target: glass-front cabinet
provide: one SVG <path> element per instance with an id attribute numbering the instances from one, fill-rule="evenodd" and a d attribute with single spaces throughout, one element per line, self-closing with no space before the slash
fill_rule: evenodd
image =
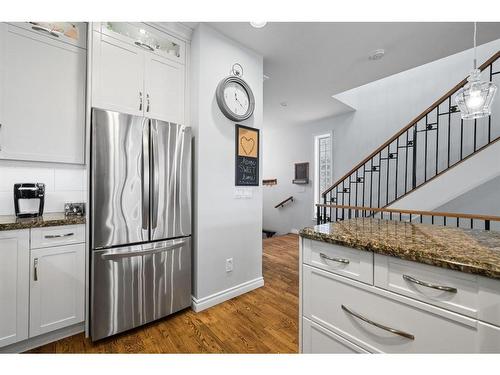
<path id="1" fill-rule="evenodd" d="M 137 46 L 154 53 L 180 63 L 184 63 L 185 59 L 185 46 L 184 42 L 174 37 L 157 30 L 144 24 L 123 22 L 101 22 L 98 26 L 100 32 L 109 36 L 127 41 L 132 42 Z"/>
<path id="2" fill-rule="evenodd" d="M 13 23 L 13 25 L 47 36 L 55 40 L 57 40 L 83 48 L 86 48 L 87 34 L 87 27 L 86 23 L 80 22 L 51 22 L 34 21 L 30 22 L 25 22 Z"/>

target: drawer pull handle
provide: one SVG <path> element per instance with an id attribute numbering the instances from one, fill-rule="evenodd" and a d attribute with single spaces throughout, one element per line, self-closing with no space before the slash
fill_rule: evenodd
<path id="1" fill-rule="evenodd" d="M 154 51 L 155 49 L 149 45 L 143 42 L 139 41 L 135 41 L 134 44 L 144 49 L 146 49 L 150 51 Z"/>
<path id="2" fill-rule="evenodd" d="M 457 293 L 457 289 L 453 287 L 444 286 L 432 284 L 427 282 L 416 279 L 411 276 L 407 275 L 402 275 L 403 279 L 410 282 L 426 287 L 452 293 Z"/>
<path id="3" fill-rule="evenodd" d="M 60 238 L 73 236 L 75 234 L 73 232 L 69 233 L 56 235 L 45 235 L 45 238 L 48 239 Z"/>
<path id="4" fill-rule="evenodd" d="M 344 264 L 348 264 L 351 262 L 347 259 L 343 258 L 333 258 L 328 256 L 323 253 L 320 253 L 320 257 L 323 259 L 327 259 L 328 260 L 333 261 Z"/>
<path id="5" fill-rule="evenodd" d="M 415 339 L 415 336 L 411 334 L 407 333 L 403 331 L 388 327 L 384 325 L 374 322 L 367 318 L 351 310 L 344 305 L 341 305 L 341 308 L 348 313 L 353 316 L 369 324 L 384 330 L 403 337 L 413 340 Z"/>

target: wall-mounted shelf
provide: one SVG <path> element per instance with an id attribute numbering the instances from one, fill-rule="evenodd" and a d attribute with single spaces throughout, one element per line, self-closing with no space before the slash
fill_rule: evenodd
<path id="1" fill-rule="evenodd" d="M 301 163 L 295 163 L 295 177 L 292 181 L 292 183 L 297 184 L 308 184 L 309 182 L 309 164 L 308 162 L 305 162 Z"/>

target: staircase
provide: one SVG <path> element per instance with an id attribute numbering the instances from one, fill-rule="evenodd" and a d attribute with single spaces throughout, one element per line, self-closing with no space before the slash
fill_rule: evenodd
<path id="1" fill-rule="evenodd" d="M 356 210 L 352 211 L 341 207 L 395 208 L 413 206 L 426 210 L 432 210 L 442 203 L 444 189 L 449 196 L 458 195 L 486 180 L 500 174 L 500 121 L 491 120 L 500 116 L 500 97 L 496 98 L 493 104 L 492 115 L 486 118 L 469 121 L 462 120 L 455 102 L 456 92 L 468 82 L 464 79 L 398 132 L 359 163 L 322 194 L 323 204 L 317 207 L 318 223 L 341 220 L 346 219 L 346 212 L 373 216 L 383 211 Z M 488 78 L 500 85 L 500 50 L 480 66 L 484 80 Z M 450 175 L 450 180 L 437 178 L 444 174 Z M 465 180 L 464 173 L 468 176 Z"/>

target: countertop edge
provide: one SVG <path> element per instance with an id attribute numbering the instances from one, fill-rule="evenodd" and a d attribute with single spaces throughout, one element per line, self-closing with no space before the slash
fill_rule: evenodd
<path id="1" fill-rule="evenodd" d="M 38 218 L 15 219 L 15 217 L 12 217 L 12 221 L 0 222 L 0 232 L 4 231 L 17 230 L 58 226 L 77 225 L 86 224 L 86 218 L 83 216 L 64 216 L 64 214 L 53 215 L 49 215 Z"/>
<path id="2" fill-rule="evenodd" d="M 348 247 L 362 251 L 366 251 L 381 255 L 390 256 L 404 260 L 411 261 L 432 266 L 480 276 L 492 279 L 500 280 L 500 273 L 495 270 L 483 268 L 468 264 L 454 262 L 449 260 L 431 257 L 419 257 L 417 252 L 412 256 L 397 247 L 390 249 L 382 249 L 369 243 L 366 244 L 356 243 L 339 239 L 335 239 L 327 234 L 318 232 L 310 233 L 308 231 L 314 231 L 314 229 L 310 227 L 299 230 L 299 236 L 307 239 Z"/>

